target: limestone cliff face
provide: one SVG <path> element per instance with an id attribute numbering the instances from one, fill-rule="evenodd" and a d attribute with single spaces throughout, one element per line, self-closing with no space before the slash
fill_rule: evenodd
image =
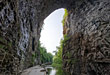
<path id="1" fill-rule="evenodd" d="M 37 46 L 39 38 L 40 38 L 40 34 L 43 23 L 44 18 L 47 16 L 56 9 L 57 9 L 64 6 L 61 5 L 64 5 L 64 1 L 48 0 L 0 0 L 0 73 L 3 74 L 10 74 L 12 75 L 19 74 L 22 70 L 32 66 L 36 64 L 40 64 L 39 50 L 37 50 Z M 33 54 L 35 53 L 37 54 L 37 58 L 33 61 Z"/>
<path id="2" fill-rule="evenodd" d="M 37 48 L 38 41 L 40 37 L 40 33 L 42 28 L 43 22 L 43 21 L 50 13 L 59 8 L 65 8 L 67 9 L 69 14 L 65 24 L 66 30 L 65 34 L 67 34 L 70 38 L 66 43 L 64 47 L 63 54 L 63 59 L 64 63 L 63 64 L 63 68 L 67 74 L 68 75 L 69 73 L 72 75 L 109 75 L 110 73 L 110 37 L 110 29 L 110 1 L 108 0 L 0 0 L 0 74 L 7 75 L 5 74 L 18 75 L 23 69 L 27 68 L 36 64 L 40 64 L 39 50 Z M 37 53 L 37 57 L 34 64 L 32 64 L 32 57 L 33 53 Z"/>
<path id="3" fill-rule="evenodd" d="M 27 0 L 29 1 L 23 0 L 1 0 L 0 3 L 0 73 L 5 74 L 12 74 L 14 75 L 26 68 L 33 65 L 32 62 L 32 54 L 35 52 L 39 54 L 39 52 L 37 49 L 37 43 L 40 36 L 40 29 L 42 25 L 39 24 L 37 19 L 37 15 L 35 7 L 34 1 Z M 40 63 L 39 62 L 39 56 L 38 54 L 38 58 L 36 58 L 36 64 Z"/>
<path id="4" fill-rule="evenodd" d="M 63 56 L 63 67 L 65 71 L 71 75 L 109 75 L 110 73 L 110 10 L 110 2 L 106 0 L 102 1 L 101 0 L 93 1 L 91 0 L 91 2 L 85 1 L 78 5 L 76 2 L 76 7 L 68 11 L 69 13 L 69 14 L 66 21 L 65 25 L 69 30 L 66 31 L 66 33 L 70 38 L 66 43 L 66 45 L 64 45 Z"/>
<path id="5" fill-rule="evenodd" d="M 8 74 L 9 73 L 13 73 L 11 72 L 15 73 L 16 72 L 17 74 L 17 69 L 19 62 L 18 49 L 18 45 L 20 38 L 20 32 L 21 34 L 20 30 L 20 26 L 18 20 L 18 14 L 17 10 L 19 10 L 16 8 L 19 8 L 15 5 L 17 5 L 17 1 L 11 1 L 10 3 L 10 0 L 0 0 L 0 73 L 5 72 Z"/>

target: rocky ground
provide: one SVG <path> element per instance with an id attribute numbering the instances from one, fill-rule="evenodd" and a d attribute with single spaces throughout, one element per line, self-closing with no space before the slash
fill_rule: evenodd
<path id="1" fill-rule="evenodd" d="M 46 75 L 46 73 L 45 69 L 40 66 L 36 66 L 25 70 L 20 74 L 22 75 Z"/>

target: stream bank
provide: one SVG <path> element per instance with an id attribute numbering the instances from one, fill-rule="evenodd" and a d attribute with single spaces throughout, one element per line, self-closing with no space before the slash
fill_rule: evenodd
<path id="1" fill-rule="evenodd" d="M 46 75 L 46 72 L 43 67 L 42 67 L 38 65 L 39 66 L 32 67 L 23 71 L 21 74 L 22 75 Z"/>
<path id="2" fill-rule="evenodd" d="M 55 75 L 56 74 L 56 70 L 52 67 L 50 65 L 43 67 L 39 65 L 37 65 L 37 66 L 29 68 L 29 69 L 24 70 L 21 74 L 22 75 Z"/>

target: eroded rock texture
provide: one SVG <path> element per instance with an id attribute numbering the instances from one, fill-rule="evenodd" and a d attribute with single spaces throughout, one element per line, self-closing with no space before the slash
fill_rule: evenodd
<path id="1" fill-rule="evenodd" d="M 28 66 L 33 66 L 32 61 L 32 55 L 34 52 L 38 53 L 38 58 L 35 59 L 37 65 L 39 62 L 39 51 L 37 49 L 37 43 L 40 36 L 40 31 L 41 25 L 40 27 L 37 21 L 36 12 L 37 10 L 35 8 L 34 3 L 31 2 L 33 1 L 19 0 L 3 0 L 1 1 L 0 2 L 0 73 L 4 74 L 3 75 L 7 74 L 10 75 L 16 75 L 24 69 L 30 67 Z"/>
<path id="2" fill-rule="evenodd" d="M 66 34 L 71 38 L 64 44 L 63 55 L 63 68 L 66 73 L 67 71 L 67 75 L 109 75 L 110 73 L 110 1 L 108 0 L 0 0 L 0 74 L 5 75 L 19 75 L 19 74 L 22 70 L 27 68 L 36 64 L 40 64 L 39 50 L 37 48 L 38 41 L 40 37 L 40 33 L 42 28 L 43 22 L 43 21 L 50 13 L 59 8 L 65 8 L 67 9 L 69 14 L 66 20 L 65 26 L 66 30 Z M 37 57 L 32 63 L 33 54 L 33 53 L 37 53 Z"/>
<path id="3" fill-rule="evenodd" d="M 52 12 L 56 9 L 63 7 L 62 5 L 64 5 L 64 1 L 48 0 L 0 0 L 0 73 L 3 75 L 7 75 L 5 74 L 11 75 L 16 75 L 20 73 L 22 70 L 37 64 L 40 64 L 39 50 L 37 49 L 38 41 L 40 37 L 40 34 L 43 23 L 44 18 L 45 18 Z M 36 52 L 37 57 L 33 62 L 33 57 Z"/>
<path id="4" fill-rule="evenodd" d="M 20 32 L 19 28 L 20 30 L 20 24 L 19 26 L 17 15 L 18 17 L 17 6 L 16 7 L 17 3 L 16 2 L 18 1 L 11 1 L 10 3 L 10 0 L 0 0 L 0 73 L 2 73 L 2 75 L 7 73 L 7 74 L 11 73 L 15 73 L 15 75 L 18 71 L 17 72 L 19 61 L 19 57 L 17 53 L 18 53 L 18 49 L 17 49 L 19 38 L 20 40 Z"/>
<path id="5" fill-rule="evenodd" d="M 73 9 L 70 10 L 69 13 L 66 24 L 64 25 L 67 27 L 67 31 L 66 32 L 70 38 L 66 43 L 66 45 L 64 45 L 63 56 L 63 62 L 64 60 L 63 66 L 65 71 L 68 72 L 67 75 L 69 74 L 72 75 L 109 75 L 110 73 L 110 2 L 106 0 L 104 1 L 99 0 L 95 1 L 91 1 L 93 0 L 89 1 L 91 2 L 85 1 L 78 5 L 76 2 L 76 5 L 77 7 Z"/>

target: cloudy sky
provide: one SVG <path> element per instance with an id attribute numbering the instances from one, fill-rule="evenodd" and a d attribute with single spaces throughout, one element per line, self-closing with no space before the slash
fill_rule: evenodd
<path id="1" fill-rule="evenodd" d="M 41 37 L 40 40 L 43 46 L 46 47 L 47 51 L 47 52 L 51 52 L 53 55 L 53 51 L 57 50 L 56 49 L 56 46 L 59 46 L 60 41 L 63 36 L 63 31 L 62 22 L 61 24 L 63 17 L 64 13 L 64 9 L 60 9 L 56 10 L 49 15 L 44 21 L 44 24 L 43 29 L 41 33 Z"/>

